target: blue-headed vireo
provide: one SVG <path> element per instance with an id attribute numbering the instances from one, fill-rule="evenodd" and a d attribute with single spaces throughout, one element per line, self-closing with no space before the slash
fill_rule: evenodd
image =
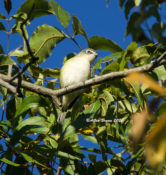
<path id="1" fill-rule="evenodd" d="M 93 63 L 94 60 L 97 56 L 98 55 L 95 50 L 91 49 L 92 48 L 88 48 L 83 50 L 75 56 L 66 61 L 61 70 L 60 75 L 60 82 L 61 88 L 62 88 L 79 83 L 79 82 L 83 82 L 88 79 L 90 72 L 90 64 Z M 62 96 L 62 110 L 58 118 L 58 123 L 63 123 L 64 120 L 66 115 L 66 112 L 70 106 L 74 101 L 83 91 L 84 90 L 78 90 L 71 93 Z"/>

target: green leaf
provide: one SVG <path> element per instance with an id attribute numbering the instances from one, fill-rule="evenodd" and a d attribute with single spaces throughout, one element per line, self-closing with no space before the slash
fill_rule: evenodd
<path id="1" fill-rule="evenodd" d="M 152 27 L 151 34 L 153 37 L 160 41 L 161 38 L 163 34 L 162 25 L 164 24 L 158 23 L 154 23 Z"/>
<path id="2" fill-rule="evenodd" d="M 110 103 L 114 101 L 114 99 L 112 95 L 106 90 L 102 91 L 104 92 L 99 96 L 99 98 L 101 101 L 101 105 L 102 111 L 101 109 L 102 115 L 103 116 L 107 115 L 106 114 Z"/>
<path id="3" fill-rule="evenodd" d="M 119 5 L 122 9 L 122 7 L 124 4 L 125 0 L 119 0 Z"/>
<path id="4" fill-rule="evenodd" d="M 135 6 L 134 1 L 130 1 L 130 0 L 126 2 L 125 7 L 125 15 L 126 19 L 128 19 L 128 15 L 129 15 L 131 9 Z"/>
<path id="5" fill-rule="evenodd" d="M 93 165 L 91 163 L 90 166 L 88 168 L 88 173 L 86 174 L 92 175 L 90 174 L 94 175 L 98 175 L 97 174 Z"/>
<path id="6" fill-rule="evenodd" d="M 66 129 L 66 127 L 64 128 L 65 132 L 63 136 L 65 141 L 66 138 L 67 139 L 72 136 L 76 133 L 75 128 L 76 127 L 74 127 L 72 125 L 68 126 Z"/>
<path id="7" fill-rule="evenodd" d="M 119 105 L 120 105 L 122 109 L 126 111 L 126 110 L 130 112 L 131 113 L 135 112 L 132 107 L 132 104 L 126 99 L 122 101 L 119 101 Z"/>
<path id="8" fill-rule="evenodd" d="M 73 160 L 68 160 L 68 164 L 64 162 L 63 162 L 62 166 L 66 168 L 64 168 L 64 173 L 67 175 L 74 175 L 75 173 L 75 165 Z"/>
<path id="9" fill-rule="evenodd" d="M 62 26 L 66 28 L 68 26 L 70 19 L 70 14 L 61 7 L 56 1 L 52 0 L 50 0 L 49 3 L 49 5 L 51 8 L 52 13 L 56 15 Z"/>
<path id="10" fill-rule="evenodd" d="M 109 62 L 107 61 L 112 61 L 112 59 L 117 59 L 121 58 L 123 52 L 116 52 L 103 58 L 104 61 Z"/>
<path id="11" fill-rule="evenodd" d="M 22 57 L 28 55 L 29 55 L 29 53 L 21 50 L 15 49 L 17 50 L 15 50 L 11 52 L 10 51 L 10 56 Z"/>
<path id="12" fill-rule="evenodd" d="M 22 63 L 22 62 L 26 64 L 28 60 L 32 59 L 31 58 L 30 54 L 26 51 L 16 50 L 12 52 L 11 51 L 10 56 L 14 56 L 17 57 L 17 61 L 20 63 Z"/>
<path id="13" fill-rule="evenodd" d="M 17 14 L 12 16 L 16 21 L 16 22 L 12 28 L 12 33 L 19 33 L 21 35 L 23 42 L 23 48 L 24 52 L 27 52 L 26 42 L 24 37 L 23 36 L 22 29 L 21 31 L 21 26 L 23 23 L 23 30 L 26 38 L 28 39 L 28 33 L 26 29 L 26 25 L 30 24 L 30 22 L 28 16 L 28 14 L 24 13 L 19 13 Z M 26 21 L 26 23 L 24 23 L 22 22 Z M 27 21 L 27 17 L 28 19 Z M 18 50 L 17 48 L 16 50 Z"/>
<path id="14" fill-rule="evenodd" d="M 139 104 L 140 104 L 142 110 L 144 107 L 144 98 L 142 93 L 140 84 L 136 83 L 130 83 L 130 84 L 132 87 L 137 98 Z"/>
<path id="15" fill-rule="evenodd" d="M 130 46 L 129 44 L 126 50 L 127 51 L 132 51 L 136 50 L 138 45 L 137 42 L 133 41 L 134 42 L 131 42 Z"/>
<path id="16" fill-rule="evenodd" d="M 0 125 L 4 130 L 8 128 L 6 127 L 12 127 L 12 125 L 10 121 L 8 120 L 4 121 L 0 121 Z"/>
<path id="17" fill-rule="evenodd" d="M 6 30 L 3 24 L 2 23 L 1 21 L 0 23 L 0 30 L 2 30 L 6 31 Z"/>
<path id="18" fill-rule="evenodd" d="M 162 65 L 158 67 L 153 70 L 153 71 L 157 76 L 159 80 L 161 80 L 165 81 L 166 79 L 166 70 L 164 65 Z"/>
<path id="19" fill-rule="evenodd" d="M 43 70 L 38 64 L 33 64 L 31 65 L 29 70 L 35 75 L 35 74 L 38 75 L 38 76 L 40 82 L 40 78 L 39 77 L 41 73 L 42 75 Z M 42 79 L 41 78 L 41 80 L 42 80 Z"/>
<path id="20" fill-rule="evenodd" d="M 145 18 L 151 17 L 151 16 L 155 17 L 158 22 L 161 22 L 161 19 L 160 15 L 158 11 L 158 7 L 156 6 L 151 6 L 148 10 L 144 18 L 145 21 Z"/>
<path id="21" fill-rule="evenodd" d="M 46 100 L 40 96 L 34 95 L 35 96 L 30 96 L 24 99 L 22 103 L 19 105 L 15 115 L 15 117 L 17 117 L 22 114 L 26 111 L 34 107 L 41 107 L 41 106 L 45 107 L 50 105 L 46 102 Z"/>
<path id="22" fill-rule="evenodd" d="M 88 43 L 90 48 L 92 48 L 96 50 L 107 50 L 113 52 L 118 52 L 123 50 L 118 44 L 113 41 L 109 39 L 107 39 L 103 37 L 94 36 L 90 38 Z"/>
<path id="23" fill-rule="evenodd" d="M 34 52 L 34 55 L 39 58 L 38 62 L 40 63 L 45 61 L 46 58 L 51 55 L 51 51 L 56 45 L 58 43 L 64 39 L 65 37 L 65 36 L 61 31 L 54 27 L 45 24 L 40 26 L 39 26 L 33 34 L 30 39 L 30 44 L 31 48 Z"/>
<path id="24" fill-rule="evenodd" d="M 0 65 L 6 65 L 17 64 L 11 59 L 12 58 L 7 55 L 2 54 L 1 56 L 0 54 Z"/>
<path id="25" fill-rule="evenodd" d="M 101 69 L 102 67 L 101 68 L 102 58 L 99 58 L 96 63 L 93 67 L 93 69 Z"/>
<path id="26" fill-rule="evenodd" d="M 21 154 L 27 162 L 35 163 L 43 167 L 48 168 L 48 167 L 40 163 L 39 161 L 35 160 L 35 158 L 34 158 L 29 155 L 25 153 L 21 153 Z"/>
<path id="27" fill-rule="evenodd" d="M 9 120 L 13 118 L 15 114 L 16 110 L 15 98 L 13 98 L 9 101 L 8 101 L 7 105 L 6 114 L 7 119 Z"/>
<path id="28" fill-rule="evenodd" d="M 18 154 L 15 159 L 14 162 L 20 164 L 20 167 L 9 165 L 8 164 L 5 170 L 6 175 L 7 174 L 18 175 L 18 171 L 19 173 L 19 175 L 31 174 L 30 170 L 29 170 L 26 168 L 27 164 L 27 163 L 23 157 Z"/>
<path id="29" fill-rule="evenodd" d="M 71 120 L 72 122 L 76 120 L 78 117 L 80 113 L 81 110 L 82 112 L 82 100 L 80 99 L 76 101 L 78 102 L 76 104 L 75 102 L 72 108 L 71 115 L 70 114 Z M 82 123 L 83 125 L 83 122 Z"/>
<path id="30" fill-rule="evenodd" d="M 60 151 L 58 151 L 57 154 L 58 157 L 63 157 L 69 159 L 76 160 L 80 160 L 80 158 L 72 155 L 68 153 Z"/>
<path id="31" fill-rule="evenodd" d="M 83 135 L 82 133 L 82 136 L 84 139 L 97 144 L 98 143 L 96 138 L 93 136 Z"/>
<path id="32" fill-rule="evenodd" d="M 119 63 L 116 61 L 115 61 L 111 63 L 107 66 L 101 71 L 100 75 L 102 75 L 112 72 L 118 71 L 119 69 Z"/>
<path id="33" fill-rule="evenodd" d="M 4 2 L 5 8 L 8 13 L 9 14 L 11 10 L 12 6 L 11 0 L 4 0 Z"/>
<path id="34" fill-rule="evenodd" d="M 72 25 L 74 33 L 74 35 L 76 35 L 80 34 L 84 36 L 87 41 L 88 39 L 88 37 L 81 24 L 80 20 L 74 15 L 72 16 L 73 20 Z"/>
<path id="35" fill-rule="evenodd" d="M 75 169 L 74 167 L 76 173 L 75 174 L 79 175 L 83 175 L 87 174 L 87 169 L 88 169 L 86 164 L 81 164 L 83 163 L 78 161 L 74 163 L 75 165 Z M 75 173 L 71 174 L 73 175 Z M 71 168 L 72 168 L 72 167 L 71 166 Z"/>
<path id="36" fill-rule="evenodd" d="M 164 101 L 160 106 L 157 112 L 159 116 L 163 115 L 166 111 L 166 102 Z"/>
<path id="37" fill-rule="evenodd" d="M 137 44 L 135 41 L 131 43 L 124 52 L 124 53 L 121 60 L 120 65 L 120 71 L 124 70 L 124 69 L 127 64 L 127 59 L 126 61 L 127 56 L 130 56 L 133 52 L 133 51 L 137 49 Z"/>
<path id="38" fill-rule="evenodd" d="M 100 153 L 100 150 L 95 148 L 88 148 L 81 146 L 81 149 L 87 151 L 95 153 Z"/>
<path id="39" fill-rule="evenodd" d="M 21 164 L 15 163 L 5 158 L 1 158 L 0 161 L 1 161 L 7 164 L 17 167 L 21 166 Z"/>
<path id="40" fill-rule="evenodd" d="M 50 14 L 49 10 L 50 8 L 48 2 L 45 0 L 28 0 L 24 2 L 19 9 L 18 8 L 17 14 L 24 13 L 29 14 L 30 10 L 31 12 L 31 13 L 29 17 L 29 19 L 30 21 L 34 19 L 35 18 Z M 33 11 L 32 9 L 33 6 Z"/>
<path id="41" fill-rule="evenodd" d="M 127 61 L 125 56 L 123 54 L 123 56 L 120 63 L 119 67 L 119 71 L 123 71 L 126 65 L 127 65 Z"/>
<path id="42" fill-rule="evenodd" d="M 134 32 L 136 36 L 138 36 L 142 33 L 138 33 L 138 31 L 141 32 L 140 25 L 142 21 L 142 17 L 140 13 L 136 12 L 134 12 L 130 17 L 129 21 L 128 22 L 125 34 L 125 36 L 128 36 L 129 34 Z"/>
<path id="43" fill-rule="evenodd" d="M 0 14 L 0 19 L 6 19 L 6 17 L 2 14 Z"/>
<path id="44" fill-rule="evenodd" d="M 49 134 L 47 133 L 51 130 L 47 127 L 42 127 L 38 125 L 37 127 L 37 125 L 35 126 L 34 127 L 29 129 L 29 132 L 43 134 Z"/>
<path id="45" fill-rule="evenodd" d="M 46 69 L 43 69 L 42 73 L 44 76 L 45 77 L 59 77 L 60 75 L 60 70 L 57 68 L 52 69 L 48 68 L 44 68 Z"/>
<path id="46" fill-rule="evenodd" d="M 91 117 L 95 115 L 95 114 L 100 108 L 100 102 L 98 99 L 97 101 L 93 103 L 87 108 L 83 111 L 84 114 L 87 115 L 85 114 L 91 115 Z"/>
<path id="47" fill-rule="evenodd" d="M 96 136 L 98 136 L 102 134 L 102 133 L 106 131 L 107 127 L 106 129 L 106 126 L 102 126 L 100 127 L 99 125 L 97 132 L 96 131 Z"/>
<path id="48" fill-rule="evenodd" d="M 57 139 L 52 136 L 53 137 L 49 138 L 49 141 L 52 147 L 56 149 L 57 149 L 58 145 L 58 142 L 55 140 Z"/>
<path id="49" fill-rule="evenodd" d="M 21 128 L 23 128 L 25 126 L 29 126 L 27 125 L 32 126 L 30 125 L 37 126 L 42 126 L 47 125 L 47 123 L 43 117 L 31 117 L 27 119 L 22 121 L 23 122 L 20 122 L 18 126 L 17 125 L 16 130 L 21 130 Z"/>
<path id="50" fill-rule="evenodd" d="M 14 146 L 14 145 L 18 143 L 21 138 L 26 134 L 28 133 L 29 134 L 33 133 L 46 134 L 48 133 L 50 129 L 47 127 L 44 126 L 49 126 L 49 123 L 45 121 L 42 117 L 31 117 L 27 119 L 20 122 L 18 126 L 17 126 L 15 131 L 11 137 L 10 141 L 10 145 Z"/>
<path id="51" fill-rule="evenodd" d="M 105 162 L 99 161 L 95 163 L 94 162 L 94 166 L 97 174 L 101 173 L 107 169 L 107 164 Z"/>
<path id="52" fill-rule="evenodd" d="M 143 60 L 148 58 L 149 56 L 150 58 L 150 55 L 147 50 L 145 46 L 140 47 L 136 48 L 137 49 L 133 51 L 132 58 L 135 63 L 137 60 Z"/>
<path id="53" fill-rule="evenodd" d="M 93 162 L 96 162 L 96 155 L 92 154 L 88 154 L 89 159 Z"/>
<path id="54" fill-rule="evenodd" d="M 112 159 L 111 158 L 110 163 L 113 167 L 117 167 L 122 170 L 124 170 L 126 168 L 124 164 L 123 164 L 121 160 L 116 159 Z"/>
<path id="55" fill-rule="evenodd" d="M 0 44 L 0 54 L 3 54 L 4 52 L 2 46 Z"/>

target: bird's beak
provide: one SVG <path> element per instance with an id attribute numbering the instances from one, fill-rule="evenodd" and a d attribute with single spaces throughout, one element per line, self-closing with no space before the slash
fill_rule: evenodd
<path id="1" fill-rule="evenodd" d="M 95 54 L 96 58 L 99 54 L 97 53 Z"/>

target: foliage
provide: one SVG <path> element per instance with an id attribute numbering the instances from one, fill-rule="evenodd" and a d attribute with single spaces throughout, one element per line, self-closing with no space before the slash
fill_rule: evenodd
<path id="1" fill-rule="evenodd" d="M 35 168 L 42 174 L 58 174 L 62 171 L 66 174 L 99 174 L 105 172 L 113 175 L 126 174 L 163 174 L 166 167 L 165 161 L 166 151 L 166 137 L 165 132 L 166 116 L 165 109 L 166 105 L 165 96 L 166 70 L 164 65 L 159 65 L 157 68 L 145 74 L 139 73 L 134 73 L 122 79 L 115 79 L 90 87 L 83 95 L 82 100 L 78 101 L 74 105 L 68 112 L 63 127 L 56 122 L 58 115 L 60 111 L 49 98 L 35 93 L 23 88 L 21 90 L 22 97 L 12 93 L 4 87 L 0 86 L 1 103 L 0 140 L 0 160 L 1 174 L 33 174 Z M 18 63 L 26 64 L 33 58 L 27 47 L 27 39 L 28 39 L 33 56 L 38 58 L 36 62 L 28 67 L 28 74 L 23 72 L 21 78 L 26 81 L 55 90 L 60 87 L 54 84 L 59 76 L 59 68 L 49 69 L 40 67 L 39 64 L 46 62 L 54 48 L 61 42 L 68 38 L 75 41 L 76 35 L 82 35 L 85 39 L 90 47 L 97 50 L 104 50 L 112 52 L 104 58 L 100 57 L 94 66 L 92 74 L 96 76 L 101 76 L 111 72 L 116 72 L 145 65 L 155 60 L 162 54 L 165 49 L 165 27 L 160 10 L 165 2 L 164 0 L 119 0 L 120 7 L 124 8 L 124 12 L 128 23 L 126 30 L 126 35 L 132 34 L 133 42 L 124 50 L 116 43 L 110 39 L 102 37 L 96 36 L 89 38 L 76 15 L 72 16 L 55 1 L 37 0 L 26 0 L 18 9 L 17 14 L 13 14 L 8 21 L 15 19 L 15 23 L 12 28 L 11 33 L 19 33 L 24 43 L 23 48 L 19 48 L 9 53 L 4 53 L 3 46 L 0 45 L 0 74 L 8 75 L 8 66 L 13 64 L 12 75 L 18 72 Z M 44 24 L 40 26 L 33 32 L 32 36 L 28 37 L 27 25 L 31 25 L 35 19 L 50 14 L 55 15 L 64 28 L 64 31 L 52 26 Z M 9 31 L 6 30 L 4 22 L 8 18 L 0 13 L 0 30 L 4 30 L 9 35 Z M 12 8 L 12 2 L 9 0 L 4 0 L 4 7 L 9 15 Z M 143 26 L 152 16 L 156 18 L 154 22 L 148 29 L 147 33 Z M 66 29 L 69 25 L 72 20 L 73 36 L 65 33 Z M 92 144 L 92 147 L 80 145 L 80 138 Z M 54 77 L 56 80 L 50 81 L 45 81 L 47 77 Z M 93 144 L 97 145 L 97 149 L 93 147 Z"/>
<path id="2" fill-rule="evenodd" d="M 164 22 L 164 18 L 165 18 L 162 14 L 162 10 L 166 10 L 164 8 L 165 0 L 132 0 L 119 0 L 121 8 L 122 7 L 124 7 L 125 15 L 125 16 L 128 21 L 127 27 L 126 30 L 126 35 L 127 35 L 131 34 L 134 41 L 137 41 L 143 43 L 155 42 L 159 42 L 164 45 L 165 45 L 166 38 L 165 33 L 166 25 Z"/>

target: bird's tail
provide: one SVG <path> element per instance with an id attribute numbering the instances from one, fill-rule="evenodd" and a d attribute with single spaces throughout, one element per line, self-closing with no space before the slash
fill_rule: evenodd
<path id="1" fill-rule="evenodd" d="M 63 123 L 66 116 L 67 111 L 66 113 L 66 111 L 62 111 L 59 115 L 57 121 L 60 125 L 61 124 Z"/>

